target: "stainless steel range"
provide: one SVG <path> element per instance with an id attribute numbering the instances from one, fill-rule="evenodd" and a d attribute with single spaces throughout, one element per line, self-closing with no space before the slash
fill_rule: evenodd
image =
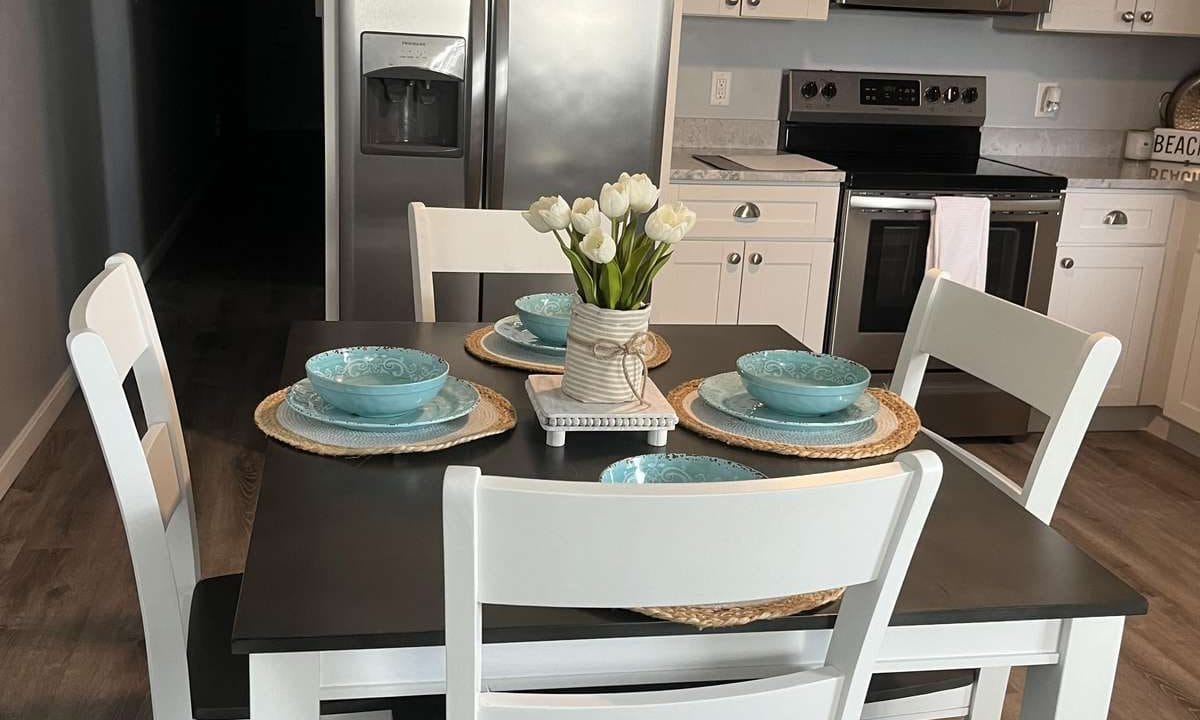
<path id="1" fill-rule="evenodd" d="M 950 195 L 986 196 L 992 200 L 986 292 L 1040 312 L 1047 311 L 1065 179 L 980 157 L 980 129 L 986 117 L 986 79 L 982 77 L 791 70 L 785 76 L 782 96 L 780 148 L 837 165 L 847 171 L 827 342 L 830 352 L 860 361 L 883 379 L 889 381 L 925 269 L 934 197 Z M 1028 430 L 1029 408 L 1016 399 L 952 367 L 931 362 L 918 405 L 924 424 L 937 431 L 953 430 L 954 436 L 1020 436 Z"/>

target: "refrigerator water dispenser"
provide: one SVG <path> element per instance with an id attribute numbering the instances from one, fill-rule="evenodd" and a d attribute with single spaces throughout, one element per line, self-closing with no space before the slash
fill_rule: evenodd
<path id="1" fill-rule="evenodd" d="M 465 140 L 465 83 L 466 39 L 459 37 L 374 33 L 363 33 L 362 38 L 362 115 L 361 150 L 364 154 L 386 155 L 462 157 Z"/>

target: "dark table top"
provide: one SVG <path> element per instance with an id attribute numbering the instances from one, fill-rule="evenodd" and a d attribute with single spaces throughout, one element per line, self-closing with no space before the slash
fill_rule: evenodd
<path id="1" fill-rule="evenodd" d="M 390 344 L 419 347 L 448 359 L 453 374 L 494 388 L 514 403 L 519 424 L 509 433 L 434 453 L 343 459 L 321 457 L 270 440 L 233 635 L 233 649 L 239 653 L 436 645 L 443 642 L 441 491 L 446 465 L 477 465 L 488 474 L 593 482 L 605 466 L 622 457 L 651 452 L 643 433 L 581 433 L 569 435 L 565 448 L 548 448 L 524 390 L 525 372 L 485 364 L 465 353 L 462 339 L 476 324 L 436 323 L 305 322 L 292 327 L 280 385 L 302 378 L 304 359 L 326 348 L 365 344 Z M 905 625 L 1143 614 L 1148 606 L 1142 596 L 927 438 L 919 436 L 912 446 L 937 450 L 945 465 L 944 479 L 890 622 Z M 487 606 L 484 613 L 484 641 L 507 642 L 694 633 L 694 629 L 621 610 L 558 609 Z M 763 326 L 656 326 L 673 348 L 672 360 L 650 374 L 664 392 L 687 380 L 729 370 L 738 356 L 755 349 L 802 346 L 779 328 Z M 815 473 L 887 460 L 823 461 L 792 458 L 730 447 L 679 428 L 669 435 L 668 451 L 724 456 L 775 476 Z M 730 632 L 832 628 L 837 605 L 813 614 L 760 622 Z"/>

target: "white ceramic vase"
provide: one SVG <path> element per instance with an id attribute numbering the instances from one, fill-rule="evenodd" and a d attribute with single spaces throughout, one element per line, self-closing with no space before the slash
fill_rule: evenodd
<path id="1" fill-rule="evenodd" d="M 641 393 L 644 377 L 642 361 L 625 350 L 631 340 L 647 331 L 650 312 L 650 306 L 637 310 L 612 310 L 581 302 L 573 306 L 568 332 L 562 389 L 565 394 L 575 400 L 587 403 L 615 403 L 633 400 Z M 631 380 L 636 391 L 630 387 Z"/>

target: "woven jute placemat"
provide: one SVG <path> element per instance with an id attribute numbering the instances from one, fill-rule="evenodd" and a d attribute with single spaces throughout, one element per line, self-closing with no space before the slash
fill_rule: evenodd
<path id="1" fill-rule="evenodd" d="M 266 397 L 257 407 L 254 414 L 256 424 L 267 435 L 298 449 L 322 455 L 348 457 L 393 454 L 433 452 L 505 432 L 516 425 L 516 413 L 512 405 L 503 395 L 488 387 L 470 383 L 480 393 L 480 401 L 466 418 L 412 430 L 393 432 L 374 432 L 340 428 L 301 416 L 287 405 L 286 398 L 289 389 L 285 388 Z"/>
<path id="2" fill-rule="evenodd" d="M 538 373 L 561 374 L 564 370 L 563 360 L 559 359 L 517 346 L 495 333 L 494 328 L 490 325 L 478 329 L 468 334 L 465 339 L 465 348 L 472 356 L 493 364 Z M 671 347 L 663 337 L 651 331 L 649 334 L 654 342 L 654 352 L 647 361 L 647 368 L 652 369 L 662 365 L 670 359 L 672 352 Z"/>
<path id="3" fill-rule="evenodd" d="M 731 445 L 784 455 L 821 459 L 862 459 L 892 454 L 908 446 L 914 439 L 920 427 L 920 418 L 912 407 L 896 394 L 881 388 L 867 389 L 880 401 L 880 410 L 872 420 L 860 425 L 816 431 L 782 430 L 757 425 L 729 416 L 710 406 L 699 397 L 697 390 L 703 379 L 695 379 L 679 385 L 667 394 L 667 399 L 677 412 L 682 426 L 696 433 Z"/>
<path id="4" fill-rule="evenodd" d="M 689 625 L 700 628 L 710 628 L 738 626 L 761 620 L 780 618 L 819 608 L 841 598 L 845 589 L 838 588 L 740 605 L 711 605 L 644 608 L 634 608 L 635 611 L 651 617 Z"/>

